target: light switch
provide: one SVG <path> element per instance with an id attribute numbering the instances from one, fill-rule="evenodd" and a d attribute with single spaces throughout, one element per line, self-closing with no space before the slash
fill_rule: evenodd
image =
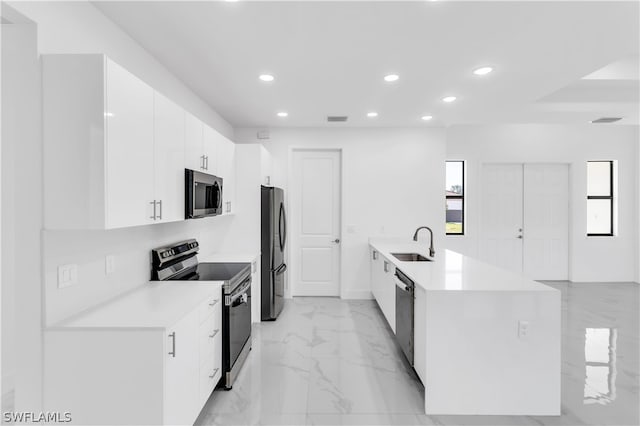
<path id="1" fill-rule="evenodd" d="M 529 329 L 529 321 L 524 321 L 522 320 L 518 322 L 518 338 L 521 339 L 525 339 L 528 337 Z"/>
<path id="2" fill-rule="evenodd" d="M 115 256 L 111 255 L 107 255 L 105 258 L 105 273 L 106 275 L 110 275 L 114 273 L 115 269 Z"/>
<path id="3" fill-rule="evenodd" d="M 78 277 L 77 266 L 76 264 L 69 264 L 65 265 L 58 266 L 58 288 L 63 288 L 71 286 L 77 284 Z"/>

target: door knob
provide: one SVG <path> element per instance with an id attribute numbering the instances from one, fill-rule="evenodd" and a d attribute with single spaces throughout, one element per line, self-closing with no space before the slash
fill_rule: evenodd
<path id="1" fill-rule="evenodd" d="M 336 239 L 331 242 L 338 244 L 339 242 L 340 244 L 340 239 L 338 238 L 336 238 Z"/>

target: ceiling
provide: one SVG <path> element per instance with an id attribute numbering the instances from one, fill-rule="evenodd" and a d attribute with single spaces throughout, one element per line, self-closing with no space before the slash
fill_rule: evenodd
<path id="1" fill-rule="evenodd" d="M 286 2 L 130 1 L 124 2 L 94 2 L 95 6 L 129 34 L 235 127 L 319 127 L 358 126 L 409 127 L 480 123 L 584 123 L 603 116 L 623 116 L 619 124 L 638 124 L 639 102 L 639 2 L 459 2 L 455 1 L 332 2 L 290 1 Z M 490 65 L 496 70 L 483 78 L 472 74 L 474 68 Z M 347 123 L 327 123 L 327 115 L 348 115 Z M 386 83 L 382 77 L 393 72 L 401 77 L 394 83 Z M 276 80 L 268 84 L 259 80 L 259 74 L 273 74 Z M 450 105 L 440 100 L 447 95 L 458 96 Z M 365 115 L 373 110 L 380 115 L 372 120 Z M 424 114 L 435 117 L 427 123 L 419 118 Z M 275 114 L 283 110 L 290 114 L 284 119 Z"/>

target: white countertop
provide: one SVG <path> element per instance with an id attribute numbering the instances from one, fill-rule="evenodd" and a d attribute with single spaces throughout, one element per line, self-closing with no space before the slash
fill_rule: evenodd
<path id="1" fill-rule="evenodd" d="M 558 291 L 548 286 L 536 282 L 516 273 L 510 272 L 450 250 L 436 249 L 436 255 L 432 261 L 415 262 L 398 260 L 390 253 L 418 253 L 428 258 L 429 246 L 424 242 L 415 242 L 410 240 L 374 238 L 369 241 L 370 246 L 376 250 L 393 265 L 414 281 L 418 285 L 428 291 Z"/>
<path id="2" fill-rule="evenodd" d="M 213 296 L 221 300 L 221 290 L 222 282 L 212 281 L 203 282 L 182 281 L 150 282 L 115 298 L 108 302 L 63 321 L 48 329 L 94 328 L 167 328 L 176 324 L 182 317 L 195 308 L 208 297 Z"/>

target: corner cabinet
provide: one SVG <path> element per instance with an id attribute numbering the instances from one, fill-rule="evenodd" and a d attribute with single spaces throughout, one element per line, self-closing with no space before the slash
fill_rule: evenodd
<path id="1" fill-rule="evenodd" d="M 45 353 L 44 376 L 44 408 L 53 411 L 65 410 L 72 413 L 72 424 L 153 425 L 192 425 L 222 376 L 221 303 L 221 291 L 206 297 L 172 325 L 155 327 L 91 326 L 63 327 L 46 330 L 44 335 Z M 218 284 L 211 288 L 220 289 Z"/>

